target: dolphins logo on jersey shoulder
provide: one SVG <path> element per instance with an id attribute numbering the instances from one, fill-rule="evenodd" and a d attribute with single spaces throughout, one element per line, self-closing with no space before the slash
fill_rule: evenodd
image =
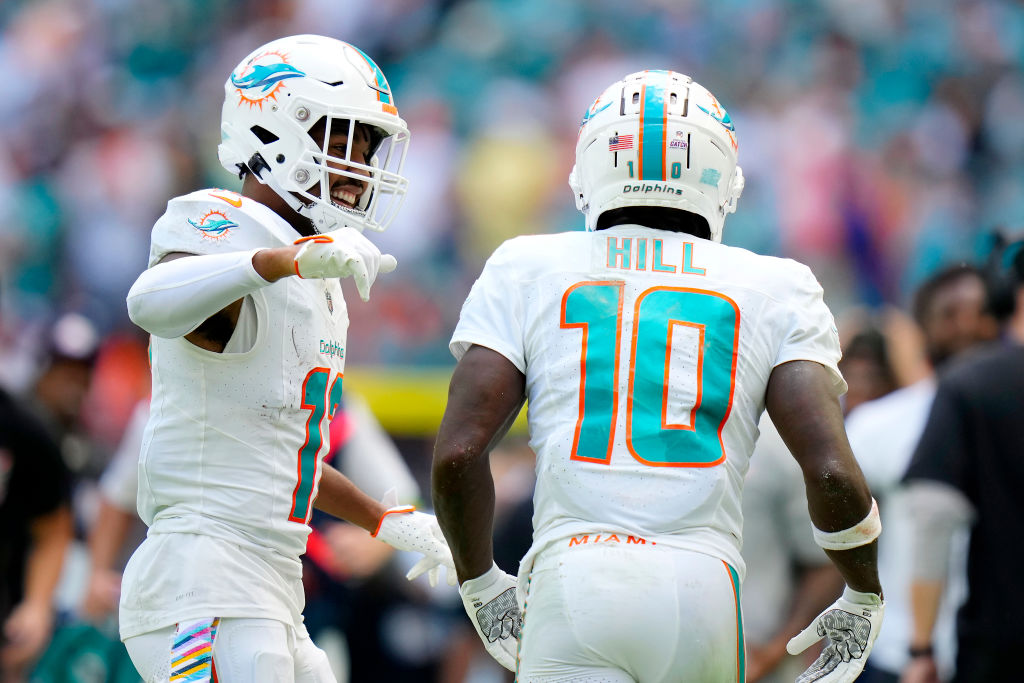
<path id="1" fill-rule="evenodd" d="M 229 218 L 223 211 L 214 209 L 209 211 L 198 221 L 187 219 L 188 223 L 201 232 L 204 238 L 218 240 L 224 238 L 234 229 L 239 227 L 237 223 Z"/>

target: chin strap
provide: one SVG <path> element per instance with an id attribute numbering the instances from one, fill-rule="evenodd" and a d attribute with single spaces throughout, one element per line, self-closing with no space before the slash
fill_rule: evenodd
<path id="1" fill-rule="evenodd" d="M 285 190 L 272 174 L 261 154 L 255 152 L 246 165 L 259 182 L 269 187 L 280 197 L 298 214 L 310 221 L 313 230 L 317 233 L 326 233 L 339 226 L 338 220 L 326 225 L 327 217 L 323 216 L 325 225 L 320 225 L 312 213 L 317 204 L 308 204 L 291 192 Z M 265 175 L 262 171 L 268 171 Z"/>

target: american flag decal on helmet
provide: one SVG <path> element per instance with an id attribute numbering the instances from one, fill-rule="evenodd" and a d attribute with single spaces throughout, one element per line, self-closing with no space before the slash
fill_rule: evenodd
<path id="1" fill-rule="evenodd" d="M 634 145 L 634 136 L 630 134 L 631 135 L 617 135 L 609 138 L 609 151 L 617 151 L 621 150 L 632 149 Z"/>

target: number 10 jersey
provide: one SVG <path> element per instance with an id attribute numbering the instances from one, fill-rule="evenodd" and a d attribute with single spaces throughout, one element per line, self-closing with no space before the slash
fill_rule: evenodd
<path id="1" fill-rule="evenodd" d="M 837 395 L 846 389 L 837 365 L 840 355 L 837 331 L 816 279 L 806 266 L 681 234 L 633 225 L 598 231 L 519 237 L 506 242 L 492 255 L 466 300 L 450 346 L 458 358 L 474 343 L 501 353 L 525 374 L 531 445 L 538 456 L 533 548 L 523 566 L 548 544 L 565 539 L 638 539 L 703 552 L 723 560 L 744 574 L 740 552 L 742 523 L 740 497 L 771 370 L 793 359 L 816 361 L 830 370 Z"/>

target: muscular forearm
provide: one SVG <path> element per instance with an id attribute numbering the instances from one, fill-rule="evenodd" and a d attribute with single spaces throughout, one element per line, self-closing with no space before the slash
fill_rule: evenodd
<path id="1" fill-rule="evenodd" d="M 794 361 L 778 366 L 772 373 L 765 398 L 768 411 L 790 451 L 801 467 L 806 487 L 810 516 L 815 528 L 823 532 L 839 532 L 858 525 L 872 511 L 872 498 L 866 482 L 849 446 L 838 401 L 830 389 L 831 380 L 822 365 L 809 361 Z M 850 587 L 860 592 L 881 593 L 876 563 L 877 544 L 873 542 L 853 549 L 827 552 Z"/>
<path id="2" fill-rule="evenodd" d="M 808 482 L 807 490 L 810 515 L 815 528 L 825 532 L 839 532 L 858 525 L 872 510 L 872 498 L 859 469 L 852 471 L 847 467 L 838 466 L 822 473 L 822 482 L 815 486 Z M 824 550 L 842 575 L 847 585 L 860 592 L 880 594 L 882 590 L 877 571 L 877 540 L 858 547 L 842 550 Z"/>
<path id="3" fill-rule="evenodd" d="M 459 452 L 449 441 L 436 449 L 432 478 L 433 499 L 435 503 L 435 513 L 452 552 L 459 582 L 480 576 L 491 568 L 493 563 L 492 527 L 495 496 L 493 479 L 489 467 L 489 458 L 477 452 Z"/>
<path id="4" fill-rule="evenodd" d="M 494 484 L 489 465 L 489 452 L 507 432 L 525 401 L 525 377 L 508 359 L 493 350 L 474 345 L 465 354 L 455 369 L 449 389 L 448 402 L 435 445 L 432 473 L 432 495 L 438 521 L 451 549 L 460 582 L 481 576 L 493 566 L 493 541 Z"/>
<path id="5" fill-rule="evenodd" d="M 32 546 L 26 562 L 24 594 L 24 602 L 30 602 L 50 607 L 55 589 L 63 567 L 64 556 L 72 536 L 72 524 L 70 510 L 66 507 L 62 507 L 49 514 L 35 520 L 32 525 Z"/>
<path id="6" fill-rule="evenodd" d="M 825 551 L 842 575 L 847 585 L 857 591 L 882 595 L 882 589 L 877 570 L 877 540 L 865 546 L 849 550 L 839 551 Z"/>
<path id="7" fill-rule="evenodd" d="M 810 515 L 815 528 L 825 532 L 843 531 L 859 524 L 872 511 L 872 498 L 865 482 L 851 455 L 849 463 L 838 463 L 822 471 L 819 482 L 807 482 L 807 492 Z M 860 592 L 880 594 L 882 590 L 877 571 L 877 540 L 865 545 L 845 550 L 824 550 L 843 577 L 847 585 Z"/>
<path id="8" fill-rule="evenodd" d="M 324 463 L 317 497 L 314 504 L 317 509 L 357 525 L 372 533 L 376 531 L 382 516 L 386 510 L 384 505 L 368 496 L 336 469 Z"/>

